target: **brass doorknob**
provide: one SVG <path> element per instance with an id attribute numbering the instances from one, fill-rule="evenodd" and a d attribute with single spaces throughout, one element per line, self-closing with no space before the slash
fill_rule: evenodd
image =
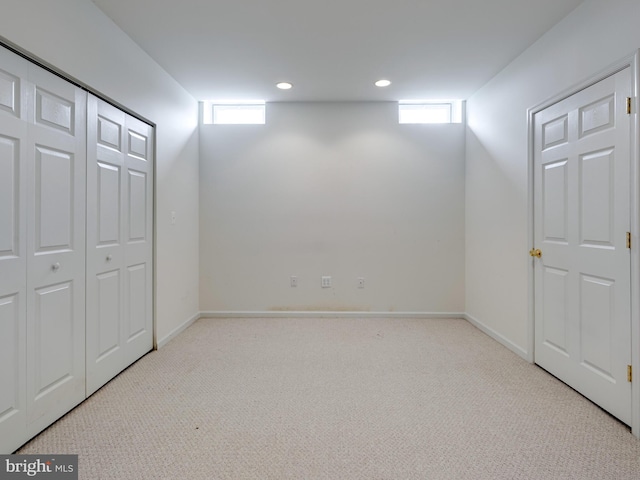
<path id="1" fill-rule="evenodd" d="M 539 249 L 531 249 L 529 253 L 531 257 L 534 257 L 541 258 L 542 254 L 541 250 Z"/>

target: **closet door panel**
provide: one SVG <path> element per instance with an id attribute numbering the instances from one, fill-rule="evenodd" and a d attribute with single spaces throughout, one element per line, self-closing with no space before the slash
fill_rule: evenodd
<path id="1" fill-rule="evenodd" d="M 130 116 L 126 116 L 127 152 L 124 160 L 127 173 L 127 211 L 125 265 L 127 272 L 125 299 L 125 319 L 127 336 L 127 362 L 131 363 L 153 348 L 153 317 L 152 306 L 153 244 L 153 128 Z"/>
<path id="2" fill-rule="evenodd" d="M 124 262 L 123 235 L 125 226 L 123 197 L 124 175 L 123 168 L 125 120 L 124 113 L 90 95 L 88 101 L 87 210 L 87 326 L 86 367 L 87 375 L 86 394 L 90 395 L 122 369 L 124 325 L 123 312 L 123 276 L 122 267 Z"/>
<path id="3" fill-rule="evenodd" d="M 0 381 L 2 385 L 0 392 L 0 453 L 10 453 L 29 438 L 26 429 L 26 356 L 25 326 L 26 316 L 26 309 L 24 288 L 14 289 L 14 293 L 7 293 L 6 288 L 0 297 L 0 361 L 2 366 L 0 370 Z"/>
<path id="4" fill-rule="evenodd" d="M 20 206 L 20 139 L 0 134 L 0 226 L 0 258 L 17 257 L 20 237 L 18 231 L 20 219 L 18 213 Z"/>
<path id="5" fill-rule="evenodd" d="M 146 172 L 133 169 L 129 167 L 127 171 L 128 176 L 127 180 L 128 186 L 127 198 L 128 208 L 128 237 L 127 241 L 130 246 L 137 244 L 146 244 L 147 240 L 146 236 L 147 212 L 146 204 L 147 196 L 147 176 Z"/>
<path id="6" fill-rule="evenodd" d="M 34 149 L 35 157 L 35 187 L 34 191 L 35 235 L 35 254 L 41 256 L 52 253 L 74 253 L 74 222 L 75 173 L 74 164 L 76 160 L 74 151 L 65 151 L 36 144 Z"/>
<path id="7" fill-rule="evenodd" d="M 127 337 L 127 342 L 133 342 L 138 337 L 149 333 L 147 321 L 150 315 L 147 297 L 147 293 L 150 289 L 148 282 L 148 271 L 146 263 L 127 266 L 126 299 L 127 310 L 126 315 L 128 320 L 126 333 Z M 143 355 L 148 350 L 145 346 L 145 351 L 142 352 Z"/>
<path id="8" fill-rule="evenodd" d="M 96 362 L 101 362 L 120 349 L 121 325 L 121 310 L 122 306 L 121 297 L 121 290 L 122 290 L 120 270 L 113 270 L 96 275 L 96 296 L 97 304 L 89 308 L 96 310 L 97 314 L 96 320 L 98 329 L 96 338 L 97 342 L 97 355 Z"/>
<path id="9" fill-rule="evenodd" d="M 150 182 L 150 127 L 132 118 L 120 110 L 90 95 L 88 102 L 88 153 L 87 176 L 88 180 L 87 217 L 87 395 L 91 394 L 129 365 L 152 349 L 150 260 L 151 236 L 152 186 Z"/>
<path id="10" fill-rule="evenodd" d="M 0 453 L 12 452 L 29 438 L 26 429 L 26 271 L 27 267 L 26 230 L 26 150 L 27 129 L 25 109 L 26 91 L 23 80 L 27 75 L 27 61 L 4 49 L 0 49 L 0 386 Z"/>
<path id="11" fill-rule="evenodd" d="M 97 172 L 97 177 L 96 192 L 98 201 L 96 210 L 97 218 L 97 235 L 96 244 L 102 248 L 119 245 L 121 236 L 121 166 L 104 160 L 96 164 Z"/>
<path id="12" fill-rule="evenodd" d="M 26 77 L 27 62 L 4 48 L 0 53 L 0 109 L 17 119 L 22 119 L 24 112 L 22 108 L 24 101 L 22 85 L 21 79 Z"/>
<path id="13" fill-rule="evenodd" d="M 28 114 L 27 157 L 28 173 L 27 212 L 28 223 L 27 308 L 27 392 L 28 430 L 33 436 L 84 399 L 85 367 L 84 355 L 85 343 L 85 269 L 86 92 L 34 65 L 29 65 L 27 107 Z"/>
<path id="14" fill-rule="evenodd" d="M 34 364 L 36 376 L 35 381 L 35 396 L 37 400 L 62 384 L 73 380 L 73 318 L 74 314 L 73 303 L 73 282 L 67 281 L 56 284 L 50 285 L 36 289 L 33 317 L 34 331 L 36 335 L 32 340 L 34 348 L 30 359 Z"/>

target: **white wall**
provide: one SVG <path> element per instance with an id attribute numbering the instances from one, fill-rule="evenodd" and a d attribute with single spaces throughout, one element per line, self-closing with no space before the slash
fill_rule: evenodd
<path id="1" fill-rule="evenodd" d="M 156 304 L 157 338 L 162 339 L 198 312 L 198 157 L 197 102 L 89 0 L 3 0 L 0 18 L 0 36 L 156 124 L 157 268 L 157 293 Z M 177 211 L 176 226 L 170 223 L 170 211 Z"/>
<path id="2" fill-rule="evenodd" d="M 464 297 L 464 127 L 460 125 L 398 125 L 396 103 L 268 103 L 266 126 L 200 126 L 201 175 L 200 180 L 201 309 L 205 311 L 281 311 L 463 312 Z M 321 275 L 333 276 L 333 289 L 321 289 Z M 298 275 L 299 287 L 291 289 L 289 276 Z M 358 290 L 356 278 L 365 277 L 365 289 Z"/>
<path id="3" fill-rule="evenodd" d="M 466 134 L 466 309 L 469 315 L 511 343 L 524 354 L 528 353 L 528 250 L 532 244 L 528 237 L 527 110 L 597 73 L 640 47 L 640 3 L 636 0 L 586 0 L 582 5 L 547 33 L 492 80 L 469 99 L 467 106 L 468 128 Z"/>

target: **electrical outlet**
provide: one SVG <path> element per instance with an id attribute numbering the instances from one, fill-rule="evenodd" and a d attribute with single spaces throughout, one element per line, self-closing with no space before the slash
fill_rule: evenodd
<path id="1" fill-rule="evenodd" d="M 293 287 L 297 287 L 298 285 L 298 277 L 296 276 L 291 276 L 290 279 L 290 286 Z"/>
<path id="2" fill-rule="evenodd" d="M 322 288 L 331 288 L 332 284 L 332 277 L 330 276 L 322 276 L 321 279 L 321 284 Z"/>
<path id="3" fill-rule="evenodd" d="M 357 284 L 359 289 L 364 289 L 365 285 L 365 281 L 364 277 L 358 277 L 357 281 L 359 282 Z"/>

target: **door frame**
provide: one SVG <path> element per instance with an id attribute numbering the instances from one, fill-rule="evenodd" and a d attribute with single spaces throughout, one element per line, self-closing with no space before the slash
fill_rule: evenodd
<path id="1" fill-rule="evenodd" d="M 640 88 L 640 49 L 632 54 L 611 65 L 593 76 L 527 110 L 528 140 L 528 244 L 523 250 L 523 254 L 532 248 L 537 248 L 534 244 L 534 158 L 535 152 L 534 135 L 535 131 L 534 118 L 537 113 L 625 69 L 630 67 L 632 104 L 630 123 L 630 154 L 631 158 L 630 173 L 631 178 L 630 191 L 630 210 L 631 220 L 630 225 L 632 238 L 631 263 L 631 360 L 634 371 L 631 396 L 631 428 L 634 436 L 640 439 L 640 234 L 640 139 L 638 111 Z M 528 303 L 527 360 L 534 364 L 535 356 L 535 298 L 534 261 L 528 261 Z"/>

